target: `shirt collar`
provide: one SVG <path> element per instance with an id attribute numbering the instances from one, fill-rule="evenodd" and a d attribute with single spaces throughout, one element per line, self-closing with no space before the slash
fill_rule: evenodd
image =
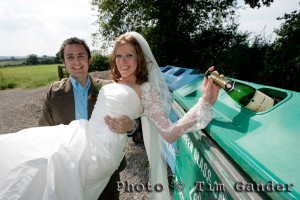
<path id="1" fill-rule="evenodd" d="M 87 83 L 85 87 L 83 88 L 81 87 L 80 83 L 71 76 L 69 77 L 72 85 L 75 90 L 77 90 L 79 87 L 79 89 L 83 89 L 83 90 L 89 89 L 91 83 L 89 75 L 88 78 Z"/>

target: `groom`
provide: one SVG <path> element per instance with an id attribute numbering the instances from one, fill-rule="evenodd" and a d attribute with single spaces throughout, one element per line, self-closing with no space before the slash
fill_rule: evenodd
<path id="1" fill-rule="evenodd" d="M 70 77 L 59 82 L 53 83 L 48 91 L 43 107 L 42 114 L 39 120 L 39 126 L 52 126 L 62 124 L 69 124 L 71 121 L 79 119 L 90 119 L 96 100 L 89 99 L 89 95 L 95 92 L 95 88 L 100 84 L 104 85 L 112 82 L 113 81 L 96 79 L 88 75 L 88 70 L 91 60 L 91 55 L 90 50 L 85 41 L 75 38 L 69 38 L 63 42 L 60 51 L 60 56 L 70 75 Z M 104 119 L 110 130 L 116 133 L 133 132 L 135 131 L 136 127 L 135 121 L 130 120 L 129 116 L 122 116 L 118 118 L 111 118 L 108 116 Z M 109 182 L 99 198 L 100 200 L 111 199 L 119 199 L 119 192 L 117 189 L 117 182 L 120 181 L 120 172 L 125 169 L 126 165 L 125 156 L 119 167 L 112 176 Z"/>

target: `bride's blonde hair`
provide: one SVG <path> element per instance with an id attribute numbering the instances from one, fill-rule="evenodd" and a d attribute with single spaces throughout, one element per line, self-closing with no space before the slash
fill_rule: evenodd
<path id="1" fill-rule="evenodd" d="M 116 63 L 116 59 L 117 49 L 122 45 L 127 44 L 131 44 L 134 48 L 137 54 L 137 68 L 135 72 L 136 79 L 136 83 L 141 84 L 148 81 L 148 77 L 147 62 L 146 63 L 144 52 L 143 52 L 141 47 L 138 42 L 132 35 L 128 34 L 123 34 L 116 39 L 115 42 L 113 51 L 110 57 L 110 62 L 111 68 L 112 78 L 115 82 L 119 82 L 117 81 L 120 80 L 121 76 L 118 70 Z"/>

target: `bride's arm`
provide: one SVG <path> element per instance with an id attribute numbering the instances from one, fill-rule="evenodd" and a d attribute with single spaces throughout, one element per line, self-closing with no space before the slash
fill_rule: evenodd
<path id="1" fill-rule="evenodd" d="M 205 128 L 212 119 L 214 115 L 211 110 L 211 104 L 206 101 L 202 98 L 200 98 L 196 105 L 191 109 L 180 119 L 176 123 L 172 123 L 165 111 L 163 109 L 159 93 L 152 84 L 147 83 L 142 85 L 142 103 L 144 107 L 144 111 L 145 115 L 149 117 L 153 122 L 159 132 L 162 136 L 167 142 L 172 143 L 178 139 L 181 136 L 186 133 L 196 131 Z"/>

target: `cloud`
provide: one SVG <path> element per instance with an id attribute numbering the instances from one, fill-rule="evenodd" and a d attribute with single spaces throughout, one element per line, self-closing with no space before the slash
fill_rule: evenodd
<path id="1" fill-rule="evenodd" d="M 299 0 L 288 0 L 290 1 L 282 0 L 277 0 L 272 3 L 270 7 L 263 6 L 258 9 L 252 9 L 244 4 L 242 0 L 239 0 L 240 5 L 244 6 L 244 9 L 239 9 L 237 13 L 240 15 L 240 30 L 245 31 L 251 32 L 256 34 L 264 32 L 267 36 L 271 36 L 275 38 L 274 29 L 279 28 L 284 21 L 277 20 L 276 21 L 277 17 L 282 17 L 285 13 L 289 13 L 295 10 L 299 10 Z"/>
<path id="2" fill-rule="evenodd" d="M 55 55 L 58 51 L 62 42 L 69 37 L 76 36 L 85 39 L 90 46 L 92 42 L 91 35 L 94 31 L 91 6 L 88 0 L 79 0 L 75 1 L 67 0 L 62 1 L 58 0 L 2 0 L 0 3 L 0 42 L 1 44 L 0 55 L 5 56 L 21 56 L 28 55 L 32 53 L 40 55 Z"/>

